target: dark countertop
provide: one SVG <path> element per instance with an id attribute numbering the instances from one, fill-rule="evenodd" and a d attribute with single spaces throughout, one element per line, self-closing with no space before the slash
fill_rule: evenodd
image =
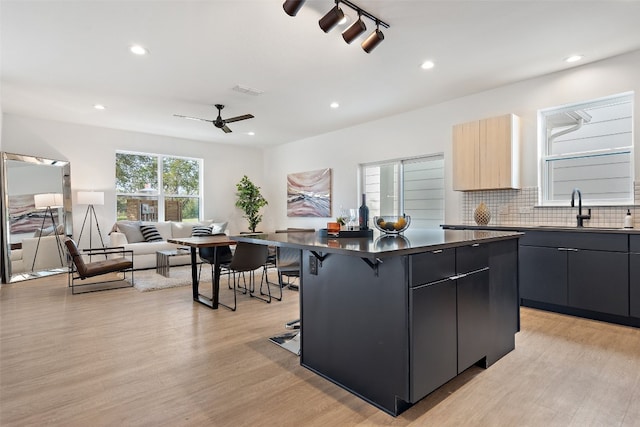
<path id="1" fill-rule="evenodd" d="M 522 233 L 507 231 L 477 230 L 447 230 L 435 229 L 423 229 L 407 230 L 401 235 L 384 235 L 374 230 L 373 237 L 365 238 L 342 238 L 321 237 L 318 232 L 273 233 L 267 234 L 239 235 L 229 237 L 237 241 L 312 250 L 330 253 L 338 253 L 372 259 L 416 253 L 425 252 L 425 250 L 437 250 L 466 245 L 518 238 Z"/>
<path id="2" fill-rule="evenodd" d="M 640 234 L 640 229 L 617 228 L 595 227 L 591 227 L 587 226 L 583 227 L 571 226 L 535 225 L 490 225 L 482 226 L 467 224 L 443 224 L 442 227 L 446 229 L 457 229 L 480 230 L 513 231 L 549 231 L 601 233 Z"/>

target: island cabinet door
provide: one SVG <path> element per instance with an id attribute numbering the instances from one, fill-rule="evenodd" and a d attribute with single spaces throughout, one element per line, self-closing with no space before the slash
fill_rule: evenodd
<path id="1" fill-rule="evenodd" d="M 409 372 L 410 402 L 415 403 L 457 375 L 457 330 L 456 307 L 456 282 L 450 279 L 455 276 L 455 249 L 433 251 L 412 255 L 410 259 L 409 320 L 410 368 Z"/>
<path id="2" fill-rule="evenodd" d="M 490 348 L 490 301 L 489 249 L 487 245 L 475 245 L 457 248 L 457 314 L 458 354 L 457 373 L 461 372 L 479 361 L 483 361 L 486 368 L 486 357 Z"/>
<path id="3" fill-rule="evenodd" d="M 457 375 L 456 286 L 455 280 L 445 279 L 440 281 L 411 288 L 410 293 L 410 316 L 411 320 L 410 329 L 410 395 L 413 404 L 442 385 Z"/>

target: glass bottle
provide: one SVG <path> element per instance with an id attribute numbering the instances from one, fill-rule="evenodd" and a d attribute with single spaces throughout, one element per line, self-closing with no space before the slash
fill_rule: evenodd
<path id="1" fill-rule="evenodd" d="M 362 193 L 362 204 L 359 209 L 359 226 L 360 230 L 368 230 L 369 226 L 368 227 L 369 217 L 369 209 L 366 204 L 366 194 Z"/>

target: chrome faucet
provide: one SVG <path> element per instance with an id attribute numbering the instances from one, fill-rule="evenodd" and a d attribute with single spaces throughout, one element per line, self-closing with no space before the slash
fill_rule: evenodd
<path id="1" fill-rule="evenodd" d="M 571 199 L 571 207 L 575 207 L 575 195 L 577 192 L 578 198 L 578 215 L 576 216 L 577 222 L 577 227 L 583 227 L 583 222 L 586 218 L 587 220 L 591 219 L 591 210 L 589 207 L 587 216 L 582 214 L 582 202 L 581 193 L 578 188 L 574 188 L 572 192 Z"/>

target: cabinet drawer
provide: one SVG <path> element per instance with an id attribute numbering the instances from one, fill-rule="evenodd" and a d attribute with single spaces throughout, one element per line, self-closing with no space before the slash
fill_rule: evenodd
<path id="1" fill-rule="evenodd" d="M 574 232 L 540 231 L 526 231 L 524 236 L 520 237 L 520 244 L 528 246 L 555 247 L 573 248 L 577 249 L 598 250 L 621 252 L 627 252 L 629 247 L 628 234 L 582 232 L 578 231 Z"/>
<path id="2" fill-rule="evenodd" d="M 410 260 L 410 283 L 412 288 L 419 285 L 433 282 L 456 275 L 456 254 L 455 249 L 444 249 L 411 255 Z"/>
<path id="3" fill-rule="evenodd" d="M 482 269 L 489 266 L 489 246 L 485 244 L 472 244 L 474 245 L 460 247 L 456 248 L 457 252 L 457 261 L 456 270 L 457 274 L 470 272 Z"/>

